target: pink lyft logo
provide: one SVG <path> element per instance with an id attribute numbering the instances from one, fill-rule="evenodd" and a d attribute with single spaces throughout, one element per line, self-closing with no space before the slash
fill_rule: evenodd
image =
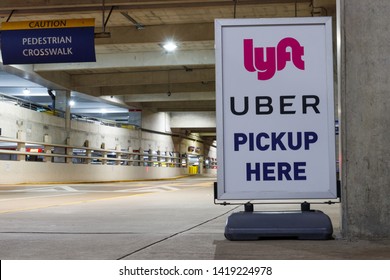
<path id="1" fill-rule="evenodd" d="M 303 70 L 305 69 L 305 64 L 301 57 L 304 55 L 304 47 L 294 38 L 287 37 L 281 40 L 276 47 L 266 47 L 266 59 L 264 53 L 264 47 L 253 47 L 253 39 L 244 39 L 244 65 L 247 71 L 252 72 L 258 71 L 258 80 L 268 80 L 272 78 L 276 71 L 281 71 L 286 67 L 287 61 L 291 61 L 298 69 Z M 287 49 L 291 47 L 291 52 Z"/>

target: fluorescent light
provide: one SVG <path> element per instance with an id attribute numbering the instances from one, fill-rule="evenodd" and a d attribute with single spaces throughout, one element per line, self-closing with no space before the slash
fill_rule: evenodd
<path id="1" fill-rule="evenodd" d="M 170 42 L 167 42 L 163 44 L 163 48 L 168 52 L 172 52 L 178 48 L 176 47 L 178 47 L 176 43 L 172 41 L 168 41 Z"/>
<path id="2" fill-rule="evenodd" d="M 28 88 L 24 88 L 26 89 L 23 89 L 23 94 L 25 95 L 29 95 L 30 94 L 30 90 Z"/>
<path id="3" fill-rule="evenodd" d="M 75 101 L 74 100 L 70 100 L 69 102 L 69 106 L 72 107 L 75 105 Z"/>

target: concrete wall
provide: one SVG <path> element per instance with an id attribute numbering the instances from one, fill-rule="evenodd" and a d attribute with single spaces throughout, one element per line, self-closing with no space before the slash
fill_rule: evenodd
<path id="1" fill-rule="evenodd" d="M 186 168 L 157 167 L 101 165 L 74 164 L 43 162 L 32 162 L 0 161 L 0 173 L 1 175 L 0 184 L 40 183 L 45 182 L 57 183 L 78 182 L 100 182 L 137 180 L 148 179 L 158 179 L 178 177 L 188 173 Z"/>
<path id="2" fill-rule="evenodd" d="M 20 130 L 26 133 L 26 139 L 31 141 L 42 142 L 45 135 L 49 135 L 52 139 L 52 143 L 61 144 L 65 144 L 68 136 L 71 145 L 82 146 L 87 139 L 90 143 L 90 147 L 100 147 L 101 143 L 105 143 L 107 148 L 115 148 L 116 145 L 120 145 L 125 148 L 128 146 L 140 147 L 141 144 L 139 131 L 113 127 L 105 126 L 99 124 L 73 120 L 70 125 L 72 129 L 69 134 L 65 129 L 65 119 L 56 117 L 46 113 L 41 113 L 4 102 L 0 102 L 0 128 L 2 128 L 2 136 L 12 138 L 16 138 L 17 132 Z"/>
<path id="3" fill-rule="evenodd" d="M 342 23 L 342 40 L 341 107 L 342 167 L 342 187 L 343 233 L 346 238 L 390 238 L 390 114 L 390 77 L 389 73 L 390 65 L 390 2 L 386 0 L 339 0 Z"/>
<path id="4" fill-rule="evenodd" d="M 3 102 L 0 102 L 0 126 L 3 137 L 16 138 L 17 132 L 21 130 L 26 133 L 26 139 L 30 141 L 42 142 L 45 135 L 49 135 L 55 144 L 66 144 L 66 139 L 70 137 L 70 144 L 76 146 L 83 146 L 87 139 L 90 147 L 100 147 L 103 142 L 107 149 L 114 149 L 118 145 L 125 149 L 130 146 L 134 149 L 170 151 L 174 151 L 186 153 L 188 146 L 194 145 L 194 141 L 189 139 L 171 136 L 170 121 L 170 115 L 166 113 L 146 111 L 143 117 L 142 124 L 144 128 L 158 132 L 167 133 L 167 135 L 139 130 L 134 130 L 100 125 L 98 122 L 94 123 L 72 120 L 70 133 L 66 132 L 64 119 L 47 114 L 38 112 Z M 200 145 L 202 150 L 204 151 L 203 143 L 197 141 L 196 145 Z M 190 138 L 201 139 L 193 134 Z"/>
<path id="5" fill-rule="evenodd" d="M 212 128 L 216 127 L 216 117 L 215 112 L 194 112 L 190 113 L 184 112 L 173 112 L 169 115 L 171 115 L 171 122 L 170 126 L 172 127 L 185 128 Z"/>
<path id="6" fill-rule="evenodd" d="M 161 132 L 167 132 L 167 133 L 171 132 L 170 125 L 170 116 L 168 113 L 162 112 L 154 112 L 150 110 L 143 110 L 142 113 L 142 128 L 148 129 Z"/>
<path id="7" fill-rule="evenodd" d="M 9 103 L 0 101 L 0 126 L 3 137 L 16 138 L 19 130 L 25 134 L 27 141 L 43 142 L 45 134 L 50 136 L 52 144 L 66 144 L 66 139 L 70 138 L 70 145 L 84 147 L 85 140 L 89 142 L 89 147 L 98 148 L 104 143 L 106 149 L 114 149 L 118 146 L 127 151 L 129 147 L 135 150 L 149 150 L 167 152 L 176 152 L 182 154 L 188 154 L 188 146 L 200 147 L 200 152 L 196 155 L 216 158 L 216 148 L 204 145 L 195 134 L 190 136 L 194 138 L 170 136 L 170 114 L 146 111 L 143 120 L 143 128 L 162 133 L 105 126 L 95 123 L 91 123 L 73 120 L 71 124 L 71 129 L 68 133 L 65 128 L 65 120 L 45 113 L 41 113 L 14 105 Z M 130 166 L 111 166 L 72 164 L 31 162 L 0 161 L 0 184 L 13 183 L 42 182 L 105 181 L 170 178 L 189 173 L 187 168 L 144 167 Z M 203 173 L 209 171 L 200 169 Z"/>

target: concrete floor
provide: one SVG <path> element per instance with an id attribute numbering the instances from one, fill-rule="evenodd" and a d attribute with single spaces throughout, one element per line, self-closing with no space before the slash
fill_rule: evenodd
<path id="1" fill-rule="evenodd" d="M 332 219 L 336 239 L 327 241 L 293 240 L 228 241 L 224 237 L 224 228 L 227 216 L 234 211 L 241 211 L 244 207 L 214 205 L 212 185 L 216 178 L 204 176 L 193 176 L 175 180 L 113 183 L 109 184 L 82 184 L 26 186 L 0 186 L 0 259 L 7 260 L 14 259 L 71 260 L 90 259 L 94 260 L 103 259 L 107 260 L 130 259 L 144 260 L 163 259 L 203 260 L 244 259 L 281 259 L 285 260 L 306 259 L 390 259 L 390 240 L 362 240 L 348 241 L 340 238 L 340 205 L 315 205 L 311 207 L 327 213 Z M 296 205 L 256 205 L 255 211 L 298 209 Z"/>

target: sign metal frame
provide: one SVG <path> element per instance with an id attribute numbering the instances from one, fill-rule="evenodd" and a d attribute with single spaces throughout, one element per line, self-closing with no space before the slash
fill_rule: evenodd
<path id="1" fill-rule="evenodd" d="M 330 199 L 337 198 L 334 107 L 332 29 L 330 17 L 310 18 L 246 19 L 215 19 L 216 67 L 216 93 L 218 177 L 217 200 L 273 200 L 296 199 Z M 291 34 L 303 42 L 304 51 L 303 58 L 306 67 L 305 72 L 294 67 L 292 48 L 290 58 L 286 59 L 286 71 L 276 71 L 274 75 L 276 82 L 272 85 L 272 79 L 256 81 L 256 73 L 245 70 L 243 53 L 242 40 L 255 33 L 260 40 L 252 44 L 264 47 L 275 46 L 279 41 Z M 304 115 L 298 112 L 299 106 L 292 103 L 305 98 L 303 92 L 310 96 L 317 94 L 315 85 L 307 87 L 299 82 L 303 73 L 308 73 L 314 69 L 314 83 L 317 79 L 322 82 L 318 86 L 321 114 Z M 265 182 L 263 177 L 257 181 L 254 163 L 249 162 L 255 158 L 261 160 L 285 162 L 296 159 L 305 163 L 304 167 L 297 167 L 293 179 L 287 179 L 286 168 L 282 166 L 279 172 L 286 173 L 278 176 L 277 163 L 261 170 L 269 173 L 267 178 L 276 179 L 272 182 Z M 252 113 L 253 116 L 245 117 L 233 115 L 232 106 L 242 113 L 246 107 L 248 116 L 256 108 L 257 112 L 265 108 L 264 100 L 255 96 L 265 94 L 273 98 L 274 110 L 280 110 L 276 104 L 278 99 L 286 105 L 279 104 L 281 109 L 285 109 L 288 113 L 297 110 L 297 113 L 286 116 L 276 116 L 274 120 L 272 114 L 264 117 Z M 291 132 L 295 140 L 302 136 L 301 151 L 283 151 L 280 138 L 285 140 L 289 127 L 300 127 Z M 260 152 L 257 148 L 266 146 L 259 141 L 268 141 L 267 145 L 275 147 L 275 151 Z M 273 126 L 269 125 L 264 131 L 258 123 L 260 119 L 265 123 L 274 122 L 275 129 L 271 137 Z M 317 50 L 321 63 L 315 62 L 314 67 L 310 60 Z M 257 134 L 248 132 L 265 132 L 269 133 L 262 138 L 255 138 Z M 247 173 L 243 172 L 245 160 L 247 160 Z M 305 76 L 308 84 L 312 83 L 310 76 Z M 274 144 L 269 142 L 271 138 L 280 142 Z M 295 181 L 294 178 L 305 178 L 308 180 Z M 283 92 L 277 87 L 284 84 Z M 287 92 L 292 88 L 296 87 L 294 92 Z M 243 99 L 244 94 L 249 100 Z M 250 88 L 256 83 L 256 88 Z M 281 97 L 284 93 L 288 97 Z M 317 109 L 313 107 L 306 110 Z M 238 40 L 237 45 L 233 40 Z M 235 84 L 235 79 L 240 85 Z M 230 104 L 235 100 L 236 104 Z M 302 131 L 300 135 L 297 131 Z M 288 160 L 283 159 L 287 156 Z"/>

